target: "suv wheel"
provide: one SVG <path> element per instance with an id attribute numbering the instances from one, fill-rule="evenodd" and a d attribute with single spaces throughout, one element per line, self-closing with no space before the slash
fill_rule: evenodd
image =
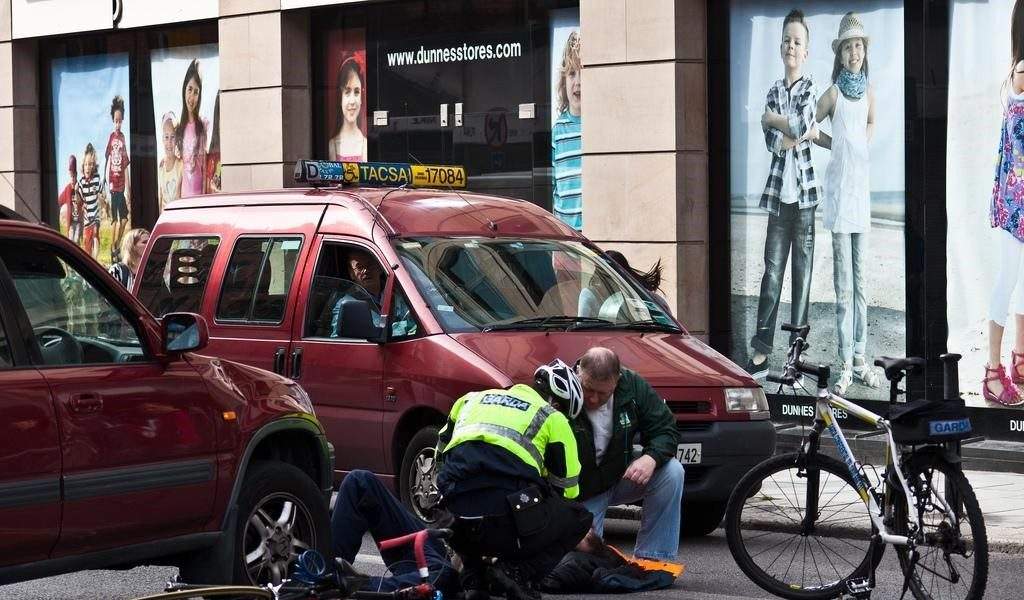
<path id="1" fill-rule="evenodd" d="M 246 476 L 239 498 L 234 581 L 244 584 L 280 583 L 289 576 L 290 567 L 302 552 L 309 549 L 316 549 L 327 557 L 330 548 L 329 521 L 326 503 L 313 481 L 304 472 L 289 464 L 277 462 L 262 462 L 251 465 L 251 470 Z"/>
<path id="2" fill-rule="evenodd" d="M 403 503 L 424 523 L 431 524 L 437 521 L 439 512 L 435 507 L 440 495 L 436 483 L 435 454 L 439 429 L 434 426 L 428 426 L 419 430 L 406 447 L 400 471 L 400 492 Z"/>

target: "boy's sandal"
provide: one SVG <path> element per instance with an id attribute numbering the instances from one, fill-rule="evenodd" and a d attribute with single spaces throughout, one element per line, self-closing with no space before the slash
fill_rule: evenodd
<path id="1" fill-rule="evenodd" d="M 844 396 L 849 387 L 852 383 L 853 379 L 853 369 L 849 366 L 844 366 L 840 374 L 839 378 L 834 386 L 834 393 L 840 396 Z"/>
<path id="2" fill-rule="evenodd" d="M 985 366 L 985 376 L 982 381 L 983 385 L 982 391 L 982 395 L 985 400 L 1000 404 L 1006 406 L 1018 406 L 1024 403 L 1024 398 L 1021 397 L 1021 392 L 1006 374 L 1003 365 L 999 365 L 996 369 Z M 1003 387 L 1002 391 L 997 397 L 989 388 L 988 383 L 994 381 L 1000 381 Z"/>
<path id="3" fill-rule="evenodd" d="M 1021 373 L 1021 367 L 1024 366 L 1024 353 L 1018 353 L 1015 351 L 1011 351 L 1011 379 L 1015 384 L 1024 385 L 1024 374 Z"/>

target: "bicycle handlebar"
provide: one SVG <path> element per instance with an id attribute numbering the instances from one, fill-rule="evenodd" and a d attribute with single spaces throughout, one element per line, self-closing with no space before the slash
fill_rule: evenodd
<path id="1" fill-rule="evenodd" d="M 809 333 L 810 325 L 806 324 L 799 326 L 786 323 L 781 325 L 782 330 L 795 334 L 788 359 L 782 375 L 767 375 L 766 380 L 770 382 L 793 386 L 799 378 L 800 374 L 806 374 L 815 377 L 818 389 L 827 389 L 830 376 L 830 368 L 826 365 L 819 365 L 807 363 L 801 360 L 801 354 L 808 346 L 806 339 Z"/>
<path id="2" fill-rule="evenodd" d="M 391 539 L 381 541 L 378 545 L 379 549 L 383 551 L 403 546 L 411 542 L 414 544 L 414 553 L 417 566 L 421 579 L 425 582 L 429 575 L 428 566 L 425 554 L 425 548 L 426 540 L 430 537 L 434 537 L 437 539 L 445 539 L 450 538 L 452 534 L 452 530 L 448 529 L 425 529 L 414 533 Z"/>

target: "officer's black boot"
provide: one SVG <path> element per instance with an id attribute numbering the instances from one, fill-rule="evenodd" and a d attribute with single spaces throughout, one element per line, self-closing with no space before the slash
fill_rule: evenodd
<path id="1" fill-rule="evenodd" d="M 488 568 L 482 565 L 472 567 L 466 566 L 460 574 L 460 583 L 464 593 L 465 600 L 490 600 Z"/>
<path id="2" fill-rule="evenodd" d="M 491 588 L 493 593 L 502 595 L 508 600 L 541 600 L 542 596 L 535 588 L 531 579 L 525 570 L 514 564 L 501 561 L 490 569 L 492 583 Z"/>

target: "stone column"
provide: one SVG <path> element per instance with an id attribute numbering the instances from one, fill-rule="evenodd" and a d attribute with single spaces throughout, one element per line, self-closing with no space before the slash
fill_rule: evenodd
<path id="1" fill-rule="evenodd" d="M 620 250 L 635 267 L 645 270 L 660 258 L 664 269 L 662 289 L 681 322 L 694 334 L 706 340 L 709 322 L 708 140 L 706 30 L 707 14 L 705 0 L 587 0 L 581 2 L 583 179 L 584 234 L 603 248 Z"/>
<path id="2" fill-rule="evenodd" d="M 312 156 L 312 146 L 309 17 L 305 11 L 281 12 L 279 0 L 220 0 L 219 42 L 221 99 L 220 124 L 223 192 L 276 188 L 291 185 L 295 160 Z"/>
<path id="3" fill-rule="evenodd" d="M 40 145 L 38 97 L 38 58 L 37 45 L 34 40 L 12 40 L 11 0 L 0 0 L 0 204 L 18 212 L 33 221 L 42 219 L 41 204 Z"/>

